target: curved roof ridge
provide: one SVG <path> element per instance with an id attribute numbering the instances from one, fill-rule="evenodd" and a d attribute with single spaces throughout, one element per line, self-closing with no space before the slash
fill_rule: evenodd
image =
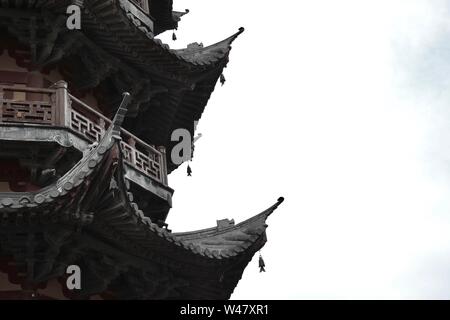
<path id="1" fill-rule="evenodd" d="M 172 11 L 172 15 L 175 21 L 178 22 L 180 21 L 182 17 L 190 12 L 190 10 L 189 9 L 185 9 L 184 13 L 183 11 Z"/>
<path id="2" fill-rule="evenodd" d="M 175 49 L 169 50 L 174 54 L 187 62 L 195 64 L 208 64 L 219 60 L 224 58 L 230 52 L 231 48 L 231 44 L 243 33 L 245 29 L 241 27 L 238 32 L 227 38 L 214 44 L 205 47 L 201 44 L 195 42 L 191 44 L 187 47 L 183 49 Z"/>
<path id="3" fill-rule="evenodd" d="M 183 252 L 214 259 L 222 259 L 236 256 L 247 250 L 253 245 L 257 243 L 264 235 L 266 227 L 265 221 L 285 199 L 280 197 L 275 204 L 261 213 L 235 226 L 223 229 L 218 227 L 189 233 L 195 237 L 187 237 L 186 233 L 182 234 L 172 233 L 152 222 L 150 218 L 145 216 L 138 204 L 133 202 L 133 197 L 132 192 L 124 190 L 126 185 L 123 173 L 123 164 L 120 160 L 118 168 L 116 172 L 116 177 L 123 203 L 123 208 L 128 216 L 134 216 L 135 221 L 133 223 L 136 231 L 146 234 L 150 234 L 168 245 L 180 248 Z M 148 235 L 144 238 L 148 241 Z M 119 154 L 119 159 L 123 156 Z"/>
<path id="4" fill-rule="evenodd" d="M 263 212 L 242 222 L 236 225 L 237 229 L 238 228 L 242 226 L 247 225 L 253 222 L 254 221 L 259 219 L 263 217 L 266 219 L 284 202 L 284 197 L 279 197 L 281 198 L 278 198 L 276 203 L 269 208 Z"/>
<path id="5" fill-rule="evenodd" d="M 222 228 L 215 227 L 198 230 L 187 232 L 173 233 L 173 235 L 182 240 L 187 239 L 191 240 L 195 239 L 212 237 L 237 230 L 247 226 L 263 218 L 265 223 L 265 221 L 283 202 L 285 198 L 280 197 L 275 204 L 270 207 L 259 214 L 241 222 L 237 224 L 233 224 L 226 228 L 220 229 Z"/>
<path id="6" fill-rule="evenodd" d="M 0 203 L 0 213 L 3 208 L 19 209 L 24 207 L 44 205 L 54 201 L 64 196 L 81 185 L 84 181 L 96 171 L 114 145 L 112 138 L 112 125 L 105 133 L 99 143 L 91 145 L 85 152 L 83 156 L 74 167 L 73 167 L 60 178 L 50 185 L 39 190 L 31 192 L 15 192 L 3 193 L 6 195 Z M 28 201 L 23 202 L 24 198 Z"/>

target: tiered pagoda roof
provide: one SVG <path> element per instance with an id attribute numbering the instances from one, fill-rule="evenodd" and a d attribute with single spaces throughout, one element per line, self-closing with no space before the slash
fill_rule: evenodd
<path id="1" fill-rule="evenodd" d="M 35 56 L 24 56 L 24 65 L 32 69 L 38 67 L 50 69 L 55 65 L 61 66 L 71 89 L 84 91 L 95 88 L 97 94 L 103 96 L 102 105 L 106 114 L 112 115 L 120 99 L 120 92 L 130 91 L 135 99 L 130 107 L 129 118 L 124 126 L 128 129 L 134 129 L 140 138 L 171 149 L 170 135 L 175 129 L 185 128 L 193 132 L 194 122 L 199 120 L 220 76 L 228 62 L 232 42 L 245 30 L 241 27 L 238 32 L 226 39 L 210 46 L 194 43 L 181 50 L 173 50 L 156 38 L 146 25 L 120 6 L 124 3 L 133 3 L 127 0 L 83 0 L 82 30 L 73 32 L 68 31 L 65 25 L 65 13 L 68 5 L 78 1 L 64 0 L 48 0 L 32 1 L 10 0 L 6 6 L 9 10 L 3 12 L 0 22 L 7 30 L 23 44 L 38 43 Z M 163 12 L 171 12 L 171 1 L 155 1 L 158 14 L 155 16 L 162 21 L 168 21 Z M 169 161 L 169 172 L 177 167 Z M 39 38 L 39 34 L 52 34 L 46 37 Z"/>
<path id="2" fill-rule="evenodd" d="M 266 220 L 282 202 L 282 197 L 271 207 L 250 219 L 238 224 L 231 220 L 220 220 L 214 228 L 191 232 L 173 233 L 164 222 L 171 205 L 173 190 L 168 187 L 166 175 L 177 167 L 167 156 L 173 146 L 169 136 L 177 128 L 187 128 L 194 136 L 194 122 L 199 120 L 220 76 L 227 65 L 232 43 L 243 32 L 243 28 L 224 40 L 209 46 L 195 43 L 182 50 L 173 50 L 154 37 L 160 33 L 175 28 L 185 12 L 172 11 L 172 0 L 154 0 L 149 2 L 137 0 L 9 0 L 0 3 L 0 55 L 6 51 L 22 69 L 47 74 L 58 71 L 65 79 L 48 88 L 28 88 L 0 85 L 0 167 L 4 158 L 21 157 L 19 168 L 35 161 L 33 187 L 24 191 L 0 192 L 0 270 L 8 273 L 11 282 L 30 288 L 40 288 L 51 279 L 64 277 L 67 265 L 79 265 L 83 271 L 83 288 L 74 292 L 65 292 L 70 298 L 86 298 L 98 294 L 111 299 L 226 299 L 230 297 L 246 266 L 266 242 Z M 66 30 L 66 9 L 71 3 L 82 6 L 82 30 Z M 98 102 L 98 109 L 91 108 L 82 98 L 88 94 L 95 96 Z M 131 99 L 126 95 L 121 105 L 122 94 L 125 90 L 131 93 Z M 15 95 L 24 95 L 26 101 L 15 101 Z"/>
<path id="3" fill-rule="evenodd" d="M 67 265 L 74 264 L 83 266 L 83 289 L 76 293 L 76 297 L 81 298 L 104 292 L 108 298 L 125 299 L 141 298 L 150 299 L 225 299 L 229 298 L 251 258 L 266 242 L 266 219 L 283 201 L 282 197 L 273 206 L 252 218 L 237 225 L 231 220 L 221 220 L 216 227 L 192 232 L 174 233 L 152 222 L 134 201 L 134 197 L 126 178 L 120 143 L 120 120 L 115 120 L 96 147 L 86 153 L 76 166 L 53 184 L 36 192 L 0 194 L 0 218 L 1 252 L 15 258 L 17 268 L 8 270 L 11 278 L 23 281 L 18 275 L 23 268 L 28 269 L 27 281 L 37 284 L 44 283 L 53 277 L 63 275 Z M 44 237 L 35 237 L 38 232 L 44 232 Z M 90 260 L 95 255 L 95 261 Z"/>

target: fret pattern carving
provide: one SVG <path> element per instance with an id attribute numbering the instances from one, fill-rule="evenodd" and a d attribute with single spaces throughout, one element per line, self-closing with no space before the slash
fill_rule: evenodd
<path id="1" fill-rule="evenodd" d="M 34 101 L 25 101 L 3 100 L 1 104 L 1 121 L 7 123 L 24 123 L 43 124 L 52 125 L 54 122 L 54 116 L 53 107 L 52 103 L 48 102 Z"/>
<path id="2" fill-rule="evenodd" d="M 162 183 L 164 182 L 162 176 L 161 155 L 158 153 L 150 149 L 148 150 L 149 154 L 147 155 L 128 144 L 124 142 L 121 143 L 124 161 L 138 170 L 148 175 L 158 181 Z"/>
<path id="3" fill-rule="evenodd" d="M 73 109 L 72 108 L 71 112 L 70 125 L 71 129 L 77 132 L 92 142 L 96 141 L 100 141 L 100 140 L 103 135 L 105 131 L 105 122 L 101 119 L 99 119 L 95 122 Z"/>

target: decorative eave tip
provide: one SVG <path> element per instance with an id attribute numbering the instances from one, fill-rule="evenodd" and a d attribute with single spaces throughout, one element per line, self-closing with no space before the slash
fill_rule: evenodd
<path id="1" fill-rule="evenodd" d="M 227 46 L 231 46 L 231 45 L 234 41 L 235 40 L 245 31 L 245 29 L 244 27 L 240 27 L 236 33 L 222 41 L 217 43 L 216 46 L 219 45 L 219 44 L 223 44 L 225 43 L 229 45 Z M 213 45 L 209 47 L 215 46 L 216 45 Z"/>
<path id="2" fill-rule="evenodd" d="M 245 28 L 244 27 L 240 27 L 238 30 L 238 32 L 233 36 L 237 37 L 242 34 L 245 30 Z"/>
<path id="3" fill-rule="evenodd" d="M 271 209 L 269 209 L 269 213 L 268 216 L 269 216 L 284 202 L 285 198 L 284 197 L 280 197 L 276 200 L 278 201 L 273 205 Z"/>
<path id="4" fill-rule="evenodd" d="M 128 104 L 130 103 L 131 99 L 131 94 L 125 91 L 122 95 L 122 101 L 114 117 L 113 122 L 113 138 L 120 140 L 120 130 L 125 118 L 128 111 Z"/>
<path id="5" fill-rule="evenodd" d="M 231 45 L 233 41 L 237 39 L 245 30 L 245 28 L 244 27 L 240 27 L 237 33 L 236 33 L 228 39 L 229 43 L 229 45 Z"/>
<path id="6" fill-rule="evenodd" d="M 185 9 L 185 11 L 184 12 L 180 11 L 174 11 L 172 12 L 174 20 L 176 21 L 174 22 L 178 22 L 182 20 L 180 19 L 185 15 L 189 13 L 190 11 L 189 9 Z"/>
<path id="7" fill-rule="evenodd" d="M 214 45 L 210 46 L 210 48 L 213 47 L 224 47 L 222 48 L 228 47 L 228 49 L 231 49 L 231 45 L 245 30 L 245 28 L 244 27 L 240 27 L 238 31 L 239 32 L 237 32 L 228 38 Z"/>
<path id="8" fill-rule="evenodd" d="M 262 217 L 264 220 L 264 221 L 275 212 L 280 205 L 284 202 L 285 198 L 283 197 L 279 197 L 276 203 L 266 210 L 253 218 L 249 219 L 249 221 L 252 220 L 257 219 Z"/>
<path id="9" fill-rule="evenodd" d="M 223 59 L 226 59 L 232 47 L 231 44 L 237 39 L 239 35 L 243 33 L 245 29 L 241 26 L 238 31 L 232 35 L 225 39 L 221 41 L 211 45 L 204 47 L 202 43 L 197 43 L 197 42 L 189 44 L 187 48 L 174 50 L 170 51 L 176 55 L 176 56 L 190 63 L 198 65 L 204 65 L 211 64 Z"/>

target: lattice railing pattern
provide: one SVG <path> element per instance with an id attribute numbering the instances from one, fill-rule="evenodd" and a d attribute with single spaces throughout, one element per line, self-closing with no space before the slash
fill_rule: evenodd
<path id="1" fill-rule="evenodd" d="M 10 100 L 3 100 L 1 104 L 0 119 L 2 122 L 19 123 L 26 123 L 47 124 L 51 125 L 54 121 L 53 114 L 54 116 L 53 108 L 53 104 L 46 102 L 18 102 Z"/>
<path id="2" fill-rule="evenodd" d="M 73 109 L 70 112 L 70 128 L 83 136 L 92 142 L 96 141 L 100 141 L 101 138 L 105 132 L 105 122 L 101 119 L 97 119 L 94 121 L 85 116 Z"/>
<path id="3" fill-rule="evenodd" d="M 164 183 L 163 176 L 163 171 L 161 157 L 161 153 L 150 150 L 146 151 L 150 151 L 147 155 L 128 144 L 123 141 L 121 145 L 123 154 L 124 161 L 134 167 L 138 170 L 145 173 L 160 182 Z"/>

